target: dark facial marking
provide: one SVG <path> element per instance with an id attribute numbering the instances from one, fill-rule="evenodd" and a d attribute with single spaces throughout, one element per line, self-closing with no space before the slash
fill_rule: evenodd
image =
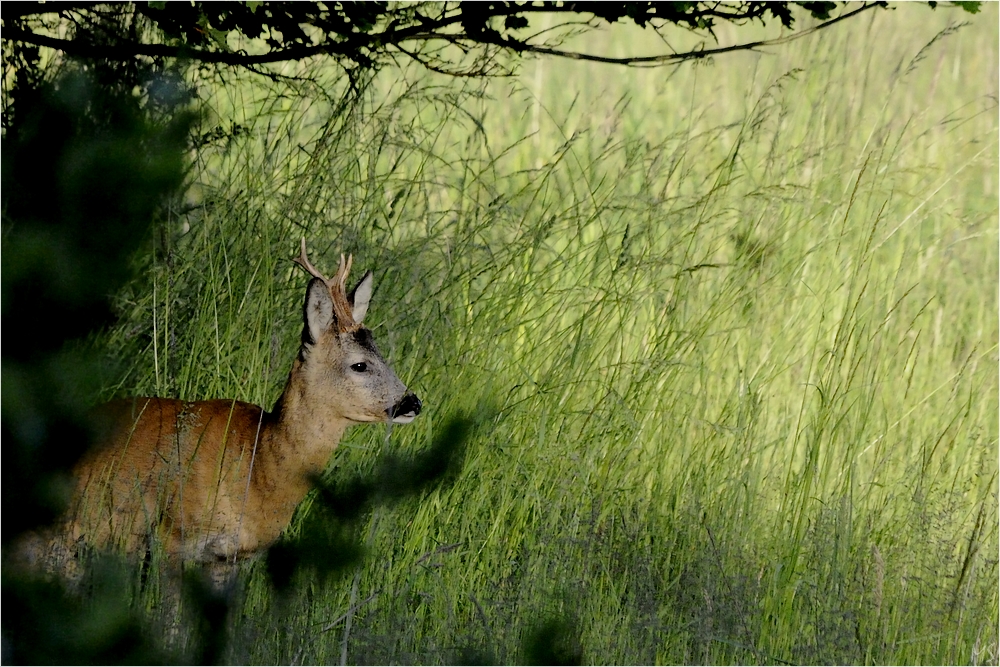
<path id="1" fill-rule="evenodd" d="M 379 355 L 374 343 L 373 337 L 370 330 L 366 328 L 361 328 L 352 333 L 356 342 L 362 347 L 374 354 Z"/>

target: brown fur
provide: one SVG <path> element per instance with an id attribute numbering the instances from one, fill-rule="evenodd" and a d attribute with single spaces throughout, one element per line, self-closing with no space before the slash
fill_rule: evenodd
<path id="1" fill-rule="evenodd" d="M 348 426 L 361 422 L 409 421 L 420 412 L 420 401 L 402 384 L 371 343 L 370 332 L 360 327 L 372 289 L 369 273 L 348 296 L 343 289 L 348 269 L 343 260 L 335 280 L 315 279 L 310 283 L 305 302 L 303 343 L 284 390 L 271 413 L 256 405 L 228 399 L 190 402 L 164 398 L 138 398 L 113 401 L 98 410 L 98 422 L 104 429 L 97 445 L 73 469 L 78 488 L 60 537 L 47 546 L 50 552 L 68 552 L 79 543 L 140 554 L 150 547 L 162 548 L 169 560 L 219 561 L 233 559 L 259 551 L 276 541 L 309 489 L 313 478 L 322 472 Z"/>

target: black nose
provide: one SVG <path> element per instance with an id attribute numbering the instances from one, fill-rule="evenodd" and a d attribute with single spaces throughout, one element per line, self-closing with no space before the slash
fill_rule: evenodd
<path id="1" fill-rule="evenodd" d="M 415 416 L 419 414 L 421 410 L 421 401 L 414 393 L 408 393 L 395 405 L 392 411 L 392 417 L 403 415 L 411 414 Z"/>

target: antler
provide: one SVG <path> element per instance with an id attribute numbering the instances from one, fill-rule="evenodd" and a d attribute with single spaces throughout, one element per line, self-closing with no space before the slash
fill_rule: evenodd
<path id="1" fill-rule="evenodd" d="M 331 281 L 331 282 L 336 281 L 339 285 L 340 289 L 346 294 L 346 281 L 352 265 L 353 259 L 353 255 L 348 255 L 345 266 L 345 257 L 341 252 L 340 265 L 338 270 Z"/>
<path id="2" fill-rule="evenodd" d="M 312 265 L 307 256 L 306 241 L 302 236 L 300 256 L 292 261 L 298 264 L 314 277 L 319 278 L 329 285 L 331 282 Z"/>
<path id="3" fill-rule="evenodd" d="M 298 264 L 314 277 L 323 280 L 329 290 L 333 304 L 335 319 L 340 332 L 348 332 L 356 330 L 361 326 L 354 321 L 353 310 L 348 300 L 346 290 L 347 278 L 353 262 L 353 255 L 348 255 L 346 259 L 342 253 L 338 270 L 333 277 L 328 279 L 313 266 L 307 257 L 306 242 L 304 236 L 301 241 L 301 247 L 300 256 L 292 261 Z"/>

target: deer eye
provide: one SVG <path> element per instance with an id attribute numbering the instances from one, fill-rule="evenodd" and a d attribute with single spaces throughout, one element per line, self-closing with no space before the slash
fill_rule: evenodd
<path id="1" fill-rule="evenodd" d="M 367 368 L 367 364 L 363 362 L 355 363 L 350 366 L 351 370 L 360 373 L 366 372 Z"/>

